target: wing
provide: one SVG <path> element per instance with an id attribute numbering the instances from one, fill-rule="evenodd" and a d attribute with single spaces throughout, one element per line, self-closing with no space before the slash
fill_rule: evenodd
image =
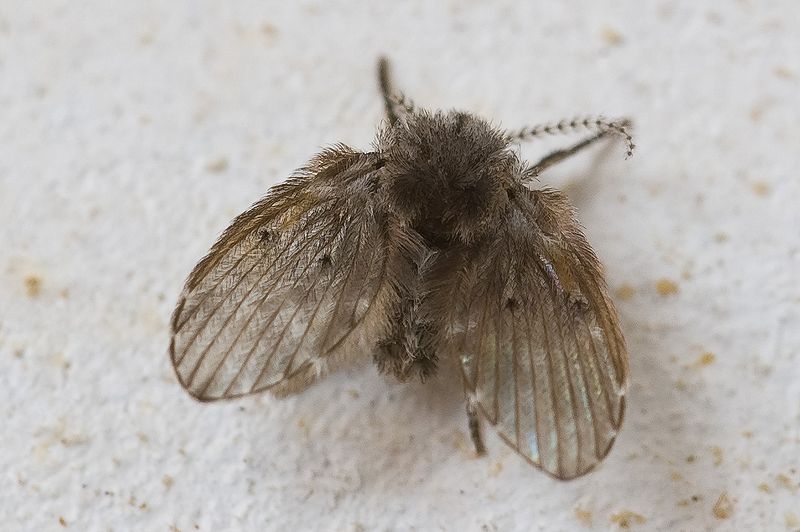
<path id="1" fill-rule="evenodd" d="M 515 196 L 505 222 L 491 243 L 442 256 L 443 264 L 449 264 L 451 285 L 442 287 L 449 298 L 446 328 L 447 344 L 461 360 L 467 391 L 478 403 L 482 413 L 511 448 L 551 475 L 564 480 L 586 474 L 607 455 L 623 420 L 627 372 L 627 355 L 614 308 L 606 292 L 599 263 L 581 232 L 564 197 L 556 191 L 522 191 Z"/>
<path id="2" fill-rule="evenodd" d="M 374 154 L 357 153 L 341 146 L 323 152 L 295 177 L 271 190 L 266 197 L 236 218 L 189 276 L 172 318 L 171 359 L 180 382 L 196 399 L 212 400 L 239 396 L 272 388 L 275 393 L 288 393 L 309 385 L 343 356 L 359 350 L 363 335 L 381 317 L 381 300 L 386 265 L 385 222 L 374 193 L 381 164 Z"/>

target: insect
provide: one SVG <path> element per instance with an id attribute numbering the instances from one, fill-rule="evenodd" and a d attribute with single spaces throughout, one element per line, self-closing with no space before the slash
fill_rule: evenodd
<path id="1" fill-rule="evenodd" d="M 371 356 L 380 371 L 402 380 L 432 376 L 443 357 L 454 357 L 462 371 L 469 430 L 478 455 L 485 452 L 480 427 L 481 417 L 492 425 L 505 442 L 528 461 L 558 479 L 571 479 L 591 471 L 609 452 L 623 420 L 627 382 L 627 354 L 614 306 L 608 295 L 598 259 L 587 242 L 563 193 L 550 189 L 531 189 L 527 186 L 542 171 L 606 137 L 623 137 L 629 156 L 634 148 L 626 120 L 582 119 L 506 132 L 469 113 L 418 111 L 408 99 L 393 92 L 386 58 L 379 60 L 378 74 L 387 117 L 370 152 L 361 152 L 340 144 L 324 150 L 285 182 L 272 188 L 267 195 L 235 219 L 190 274 L 171 318 L 170 356 L 181 385 L 202 402 L 237 397 L 268 390 L 279 397 L 301 391 L 350 360 Z M 582 129 L 590 133 L 585 139 L 529 165 L 521 161 L 514 148 L 519 141 Z"/>

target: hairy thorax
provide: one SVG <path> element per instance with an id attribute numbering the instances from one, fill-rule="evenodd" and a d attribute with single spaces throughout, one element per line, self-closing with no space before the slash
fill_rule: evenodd
<path id="1" fill-rule="evenodd" d="M 501 133 L 482 120 L 466 113 L 450 112 L 433 114 L 421 113 L 410 115 L 386 131 L 378 147 L 386 159 L 386 193 L 390 209 L 431 243 L 435 245 L 454 239 L 468 242 L 481 236 L 492 218 L 507 206 L 509 189 L 517 183 L 521 165 Z"/>

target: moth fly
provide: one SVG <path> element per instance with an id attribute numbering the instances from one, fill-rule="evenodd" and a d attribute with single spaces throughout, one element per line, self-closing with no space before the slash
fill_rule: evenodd
<path id="1" fill-rule="evenodd" d="M 571 479 L 591 471 L 609 452 L 623 419 L 627 381 L 627 353 L 614 307 L 608 295 L 598 259 L 587 242 L 564 194 L 552 189 L 527 187 L 542 171 L 608 136 L 623 138 L 630 156 L 634 147 L 626 120 L 576 119 L 506 132 L 469 113 L 417 110 L 409 100 L 393 92 L 386 59 L 380 59 L 378 73 L 387 116 L 371 151 L 361 152 L 340 144 L 325 150 L 235 219 L 189 275 L 171 320 L 170 356 L 180 383 L 194 398 L 204 401 L 232 398 L 268 390 L 279 396 L 299 392 L 350 360 L 371 356 L 379 370 L 402 380 L 432 376 L 443 357 L 452 357 L 462 370 L 469 430 L 478 454 L 484 453 L 479 418 L 490 423 L 505 442 L 528 461 L 558 479 Z M 589 133 L 584 139 L 531 165 L 522 162 L 514 149 L 516 142 L 583 130 Z"/>

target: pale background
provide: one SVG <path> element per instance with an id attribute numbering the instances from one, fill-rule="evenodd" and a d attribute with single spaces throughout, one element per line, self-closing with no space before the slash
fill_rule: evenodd
<path id="1" fill-rule="evenodd" d="M 499 530 L 788 530 L 800 529 L 800 34 L 800 2 L 655 2 L 357 2 L 0 1 L 0 528 L 4 530 Z M 178 386 L 167 357 L 169 315 L 188 271 L 232 218 L 324 145 L 340 141 L 367 150 L 382 112 L 374 77 L 376 56 L 389 52 L 399 86 L 424 107 L 465 108 L 511 128 L 592 113 L 635 118 L 637 153 L 625 162 L 621 145 L 602 147 L 550 173 L 542 181 L 567 189 L 605 266 L 629 344 L 632 382 L 627 419 L 615 448 L 599 470 L 572 483 L 557 482 L 535 470 L 489 434 L 490 457 L 473 457 L 459 390 L 445 378 L 424 385 L 396 385 L 369 366 L 332 377 L 302 396 L 283 401 L 261 396 L 213 406 L 194 402 Z M 531 160 L 555 144 L 524 147 Z"/>

